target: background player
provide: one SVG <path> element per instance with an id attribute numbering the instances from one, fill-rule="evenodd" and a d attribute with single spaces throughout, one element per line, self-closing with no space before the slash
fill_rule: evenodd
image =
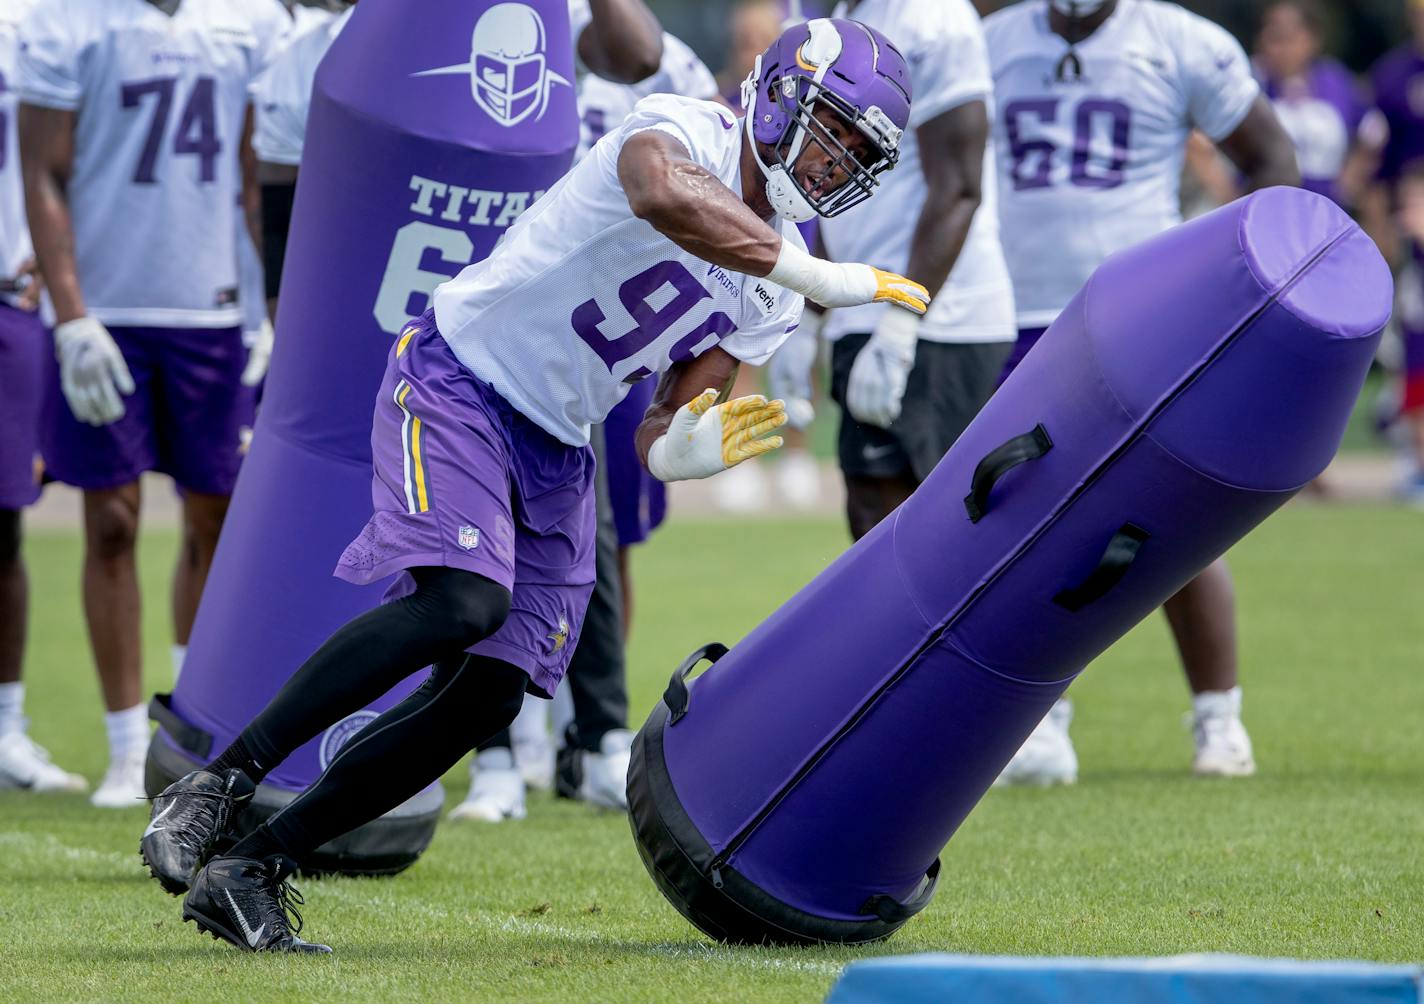
<path id="1" fill-rule="evenodd" d="M 1242 46 L 1219 26 L 1161 0 L 1028 0 L 986 18 L 985 27 L 996 91 L 995 139 L 999 148 L 1001 232 L 1014 286 L 1020 332 L 1006 376 L 1108 255 L 1180 222 L 1179 184 L 1187 136 L 1194 126 L 1219 145 L 1253 188 L 1301 182 L 1294 150 L 1253 76 Z M 1164 605 L 1194 697 L 1195 772 L 1208 775 L 1241 776 L 1255 772 L 1250 740 L 1240 720 L 1234 590 L 1225 562 L 1218 561 Z M 1068 736 L 1070 705 L 1060 700 L 1005 771 L 1002 780 L 1050 783 L 1075 781 L 1078 763 Z"/>
<path id="2" fill-rule="evenodd" d="M 0 789 L 15 788 L 34 791 L 72 791 L 87 788 L 85 779 L 54 766 L 47 752 L 29 737 L 23 712 L 24 688 L 21 677 L 28 621 L 29 582 L 21 553 L 21 511 L 39 498 L 38 438 L 49 335 L 37 315 L 42 283 L 36 269 L 26 221 L 17 144 L 15 82 L 19 23 L 37 0 L 13 0 L 0 8 Z"/>
<path id="3" fill-rule="evenodd" d="M 821 223 L 821 239 L 831 259 L 862 261 L 903 273 L 940 293 L 926 317 L 870 305 L 831 312 L 823 331 L 832 344 L 832 394 L 842 407 L 838 454 L 847 489 L 847 512 L 852 536 L 858 540 L 909 496 L 928 475 L 992 393 L 1015 334 L 1011 283 L 999 240 L 993 154 L 988 147 L 992 84 L 980 19 L 967 0 L 864 0 L 838 8 L 895 39 L 910 65 L 916 101 L 910 131 L 903 142 L 901 169 L 887 179 L 878 201 Z"/>
<path id="4" fill-rule="evenodd" d="M 134 560 L 144 470 L 171 474 L 182 493 L 183 535 L 172 598 L 175 640 L 182 647 L 187 639 L 238 469 L 246 355 L 242 343 L 233 211 L 246 181 L 241 168 L 248 85 L 288 26 L 285 12 L 269 0 L 178 0 L 116 4 L 101 0 L 49 0 L 34 7 L 22 28 L 18 80 L 20 133 L 29 224 L 53 305 L 58 362 L 41 442 L 51 475 L 84 490 L 84 603 L 106 708 L 111 764 L 92 802 L 105 807 L 133 806 L 144 794 L 142 778 L 148 733 L 143 697 L 138 584 Z"/>
<path id="5" fill-rule="evenodd" d="M 1407 470 L 1402 488 L 1404 498 L 1424 507 L 1424 240 L 1424 105 L 1418 97 L 1424 90 L 1424 0 L 1409 0 L 1407 5 L 1412 39 L 1381 58 L 1370 73 L 1375 107 L 1365 132 L 1373 134 L 1367 167 L 1377 180 L 1364 202 L 1363 221 L 1389 261 L 1405 265 L 1398 282 L 1404 371 L 1398 411 L 1404 427 Z"/>
<path id="6" fill-rule="evenodd" d="M 585 616 L 584 629 L 564 682 L 551 703 L 529 694 L 513 725 L 481 745 L 471 765 L 471 786 L 465 800 L 450 811 L 449 819 L 494 822 L 525 816 L 525 787 L 556 787 L 558 794 L 608 809 L 626 811 L 626 778 L 633 733 L 627 728 L 626 637 L 633 605 L 628 550 L 647 539 L 666 513 L 666 486 L 650 475 L 635 453 L 634 434 L 653 398 L 652 381 L 636 382 L 591 435 L 597 462 L 597 581 Z M 599 139 L 618 128 L 641 98 L 661 92 L 704 100 L 716 98 L 717 87 L 710 71 L 682 40 L 663 32 L 661 64 L 655 74 L 635 84 L 620 84 L 589 73 L 579 79 L 580 144 L 576 162 L 581 161 Z M 558 757 L 549 739 L 551 712 Z"/>
<path id="7" fill-rule="evenodd" d="M 923 311 L 929 295 L 909 280 L 862 265 L 838 265 L 809 256 L 785 216 L 836 211 L 871 195 L 875 176 L 890 167 L 909 111 L 907 68 L 887 40 L 852 22 L 820 20 L 789 32 L 768 53 L 751 83 L 768 118 L 757 133 L 717 105 L 661 95 L 645 99 L 628 122 L 519 219 L 491 257 L 438 288 L 431 309 L 395 344 L 374 421 L 376 513 L 340 561 L 339 575 L 363 583 L 404 568 L 407 595 L 364 614 L 334 634 L 217 761 L 173 784 L 158 800 L 142 849 L 156 876 L 171 890 L 185 888 L 235 800 L 303 741 L 425 665 L 436 665 L 428 682 L 349 741 L 314 786 L 192 878 L 184 914 L 241 947 L 257 950 L 322 950 L 297 940 L 286 919 L 288 870 L 316 845 L 403 802 L 515 716 L 526 686 L 551 694 L 567 666 L 592 582 L 593 515 L 588 430 L 620 400 L 629 382 L 666 370 L 637 440 L 648 468 L 664 480 L 706 477 L 778 446 L 779 439 L 757 439 L 785 422 L 781 405 L 758 397 L 715 403 L 741 362 L 762 362 L 796 324 L 804 293 L 836 306 L 884 298 Z"/>

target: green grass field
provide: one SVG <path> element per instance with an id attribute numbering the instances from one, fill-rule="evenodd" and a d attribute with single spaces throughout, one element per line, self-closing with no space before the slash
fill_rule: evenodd
<path id="1" fill-rule="evenodd" d="M 1246 713 L 1261 770 L 1252 780 L 1217 782 L 1190 778 L 1186 694 L 1160 617 L 1141 626 L 1093 667 L 1073 690 L 1082 777 L 1075 789 L 992 791 L 947 848 L 939 893 L 930 908 L 885 946 L 854 950 L 748 950 L 717 947 L 696 934 L 658 895 L 637 859 L 624 818 L 537 796 L 523 823 L 442 827 L 425 858 L 397 879 L 306 881 L 308 934 L 335 946 L 336 955 L 321 959 L 255 958 L 213 942 L 179 921 L 179 906 L 147 879 L 135 851 L 146 812 L 94 812 L 83 798 L 0 794 L 0 995 L 6 999 L 269 1000 L 511 999 L 640 1001 L 817 1000 L 845 963 L 865 955 L 935 950 L 987 953 L 1145 955 L 1213 951 L 1279 956 L 1414 961 L 1424 958 L 1424 746 L 1417 718 L 1424 703 L 1424 516 L 1402 509 L 1297 504 L 1272 519 L 1232 553 L 1241 602 Z M 638 556 L 639 610 L 631 659 L 635 718 L 641 721 L 678 660 L 698 643 L 738 638 L 835 556 L 846 542 L 838 522 L 676 522 Z M 33 732 L 63 764 L 97 779 L 105 757 L 100 711 L 77 601 L 78 541 L 73 535 L 36 533 L 27 544 L 36 598 L 28 672 Z M 151 689 L 167 689 L 166 581 L 176 542 L 170 533 L 153 533 L 143 542 Z M 464 795 L 464 766 L 447 779 L 451 803 Z M 888 771 L 900 752 L 885 750 Z"/>

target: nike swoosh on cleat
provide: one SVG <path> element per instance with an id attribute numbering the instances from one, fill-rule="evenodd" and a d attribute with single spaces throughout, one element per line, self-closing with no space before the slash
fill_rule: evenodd
<path id="1" fill-rule="evenodd" d="M 265 923 L 254 932 L 236 903 L 230 891 L 224 891 L 227 898 L 229 905 L 241 928 L 249 946 L 255 950 L 259 943 L 265 930 Z"/>
<path id="2" fill-rule="evenodd" d="M 862 450 L 862 457 L 867 460 L 875 460 L 887 456 L 898 448 L 893 444 L 888 444 L 879 447 L 865 446 Z"/>
<path id="3" fill-rule="evenodd" d="M 143 834 L 143 839 L 156 832 L 166 830 L 166 827 L 158 825 L 175 807 L 177 803 L 171 803 L 166 807 L 156 816 L 149 823 Z"/>

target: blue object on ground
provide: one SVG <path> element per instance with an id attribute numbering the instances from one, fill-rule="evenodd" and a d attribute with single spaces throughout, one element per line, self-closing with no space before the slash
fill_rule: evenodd
<path id="1" fill-rule="evenodd" d="M 1188 955 L 1148 959 L 1040 958 L 922 954 L 866 960 L 849 965 L 829 994 L 826 1004 L 911 1004 L 952 1001 L 958 1004 L 1200 1004 L 1211 1002 L 1246 1004 L 1419 1004 L 1424 1001 L 1424 967 L 1408 965 L 1263 959 L 1231 955 Z"/>

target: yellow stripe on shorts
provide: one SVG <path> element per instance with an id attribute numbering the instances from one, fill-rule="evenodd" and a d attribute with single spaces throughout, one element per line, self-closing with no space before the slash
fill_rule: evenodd
<path id="1" fill-rule="evenodd" d="M 409 410 L 405 401 L 413 388 L 403 379 L 397 385 L 394 395 L 394 401 L 404 415 L 401 429 L 404 475 L 404 487 L 408 512 L 412 514 L 429 512 L 428 478 L 422 452 L 422 433 L 423 425 L 420 419 Z"/>
<path id="2" fill-rule="evenodd" d="M 407 348 L 408 344 L 416 330 L 414 327 L 408 327 L 403 332 L 397 344 L 396 351 L 397 359 L 401 356 Z"/>

